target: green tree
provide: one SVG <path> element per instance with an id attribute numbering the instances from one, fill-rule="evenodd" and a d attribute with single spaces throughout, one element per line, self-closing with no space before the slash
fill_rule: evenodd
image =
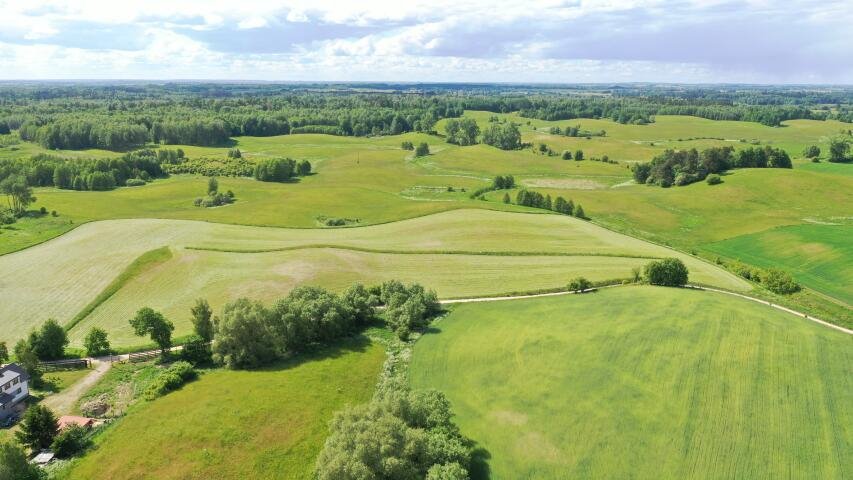
<path id="1" fill-rule="evenodd" d="M 0 364 L 5 363 L 9 360 L 9 355 L 8 348 L 6 342 L 0 342 Z"/>
<path id="2" fill-rule="evenodd" d="M 671 286 L 682 286 L 686 284 L 688 280 L 688 270 L 682 261 L 676 258 L 666 258 L 664 259 L 650 262 L 645 267 L 645 276 L 649 283 L 654 285 Z"/>
<path id="3" fill-rule="evenodd" d="M 569 150 L 565 150 L 562 154 L 562 159 L 565 160 L 571 160 L 572 158 L 572 154 Z"/>
<path id="4" fill-rule="evenodd" d="M 191 309 L 193 327 L 196 334 L 206 342 L 209 342 L 213 340 L 214 332 L 214 328 L 212 320 L 212 310 L 209 304 L 205 299 L 199 298 Z"/>
<path id="5" fill-rule="evenodd" d="M 577 150 L 574 155 L 574 160 L 579 161 L 583 160 L 584 158 L 584 152 L 581 150 Z"/>
<path id="6" fill-rule="evenodd" d="M 585 219 L 587 218 L 584 211 L 583 207 L 579 204 L 577 204 L 574 208 L 574 216 L 578 218 Z"/>
<path id="7" fill-rule="evenodd" d="M 142 336 L 149 335 L 152 341 L 156 343 L 164 355 L 172 345 L 171 340 L 171 335 L 174 329 L 174 325 L 161 314 L 148 307 L 142 307 L 129 322 L 137 336 Z"/>
<path id="8" fill-rule="evenodd" d="M 425 156 L 429 154 L 430 152 L 428 144 L 426 142 L 423 142 L 419 143 L 415 150 L 415 155 L 416 157 Z"/>
<path id="9" fill-rule="evenodd" d="M 64 350 L 69 342 L 66 331 L 53 319 L 48 319 L 38 331 L 31 332 L 29 338 L 29 342 L 33 350 L 40 360 L 53 360 L 62 358 L 64 355 Z"/>
<path id="10" fill-rule="evenodd" d="M 30 204 L 36 201 L 36 197 L 33 196 L 32 188 L 28 185 L 26 177 L 18 175 L 11 175 L 0 182 L 0 192 L 6 195 L 10 210 L 17 215 L 23 215 Z"/>
<path id="11" fill-rule="evenodd" d="M 110 353 L 110 348 L 111 348 L 106 331 L 98 327 L 92 327 L 84 339 L 84 346 L 89 357 L 95 357 L 107 355 Z"/>
<path id="12" fill-rule="evenodd" d="M 40 364 L 38 356 L 35 352 L 30 344 L 27 340 L 22 339 L 17 342 L 14 348 L 14 353 L 17 361 L 31 377 L 31 381 L 35 387 L 41 386 L 43 373 Z"/>
<path id="13" fill-rule="evenodd" d="M 0 480 L 41 480 L 47 477 L 45 473 L 40 467 L 28 463 L 26 454 L 23 449 L 11 442 L 0 442 Z"/>
<path id="14" fill-rule="evenodd" d="M 43 405 L 38 404 L 28 407 L 21 420 L 19 430 L 14 433 L 19 442 L 28 447 L 34 451 L 39 451 L 50 447 L 58 432 L 58 425 L 57 420 L 53 412 Z"/>
<path id="15" fill-rule="evenodd" d="M 503 203 L 505 204 L 509 204 L 511 203 L 511 199 L 509 193 L 504 193 L 503 199 Z"/>
<path id="16" fill-rule="evenodd" d="M 842 136 L 835 136 L 830 139 L 829 156 L 829 161 L 832 162 L 841 163 L 849 161 L 847 155 L 850 149 L 850 140 Z"/>
<path id="17" fill-rule="evenodd" d="M 213 347 L 214 360 L 231 368 L 253 368 L 270 362 L 278 358 L 280 348 L 272 331 L 269 326 L 270 312 L 260 303 L 243 298 L 226 305 L 223 309 L 221 318 L 216 322 L 216 332 Z"/>
<path id="18" fill-rule="evenodd" d="M 218 186 L 219 188 L 218 180 L 214 177 L 210 177 L 208 180 L 207 193 L 210 197 L 218 193 Z"/>

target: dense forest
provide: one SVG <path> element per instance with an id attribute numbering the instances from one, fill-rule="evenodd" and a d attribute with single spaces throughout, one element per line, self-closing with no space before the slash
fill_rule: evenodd
<path id="1" fill-rule="evenodd" d="M 268 136 L 295 133 L 320 133 L 349 136 L 387 135 L 412 131 L 431 132 L 439 119 L 459 117 L 465 109 L 499 113 L 517 111 L 523 116 L 546 120 L 563 120 L 579 118 L 604 118 L 623 123 L 641 124 L 653 122 L 655 115 L 669 114 L 690 115 L 717 120 L 743 120 L 775 126 L 788 119 L 825 119 L 852 120 L 853 88 L 780 87 L 592 86 L 437 84 L 388 85 L 382 84 L 280 84 L 132 83 L 113 85 L 93 83 L 0 84 L 0 134 L 17 131 L 21 139 L 36 142 L 48 149 L 75 149 L 96 148 L 125 151 L 153 143 L 210 146 L 228 144 L 232 136 Z M 462 122 L 450 135 L 452 143 L 467 144 L 478 132 Z M 495 138 L 506 132 L 492 131 L 488 137 Z"/>

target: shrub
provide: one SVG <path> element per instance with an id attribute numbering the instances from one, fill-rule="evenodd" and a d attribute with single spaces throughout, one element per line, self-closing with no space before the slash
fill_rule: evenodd
<path id="1" fill-rule="evenodd" d="M 428 155 L 430 152 L 428 144 L 424 142 L 423 142 L 419 144 L 418 145 L 415 150 L 415 156 L 419 157 Z"/>
<path id="2" fill-rule="evenodd" d="M 760 279 L 762 284 L 772 292 L 785 295 L 794 293 L 800 290 L 800 286 L 796 282 L 788 273 L 778 269 L 769 269 L 760 275 Z"/>
<path id="3" fill-rule="evenodd" d="M 410 141 L 403 141 L 401 145 L 402 150 L 406 150 L 410 151 L 414 150 L 414 146 L 412 142 Z"/>
<path id="4" fill-rule="evenodd" d="M 821 151 L 819 147 L 815 145 L 811 145 L 805 149 L 803 153 L 806 158 L 810 158 L 813 159 L 819 157 L 821 153 Z"/>
<path id="5" fill-rule="evenodd" d="M 52 451 L 60 458 L 68 458 L 82 452 L 89 447 L 92 443 L 85 428 L 78 425 L 71 425 L 62 430 L 55 438 L 51 446 Z"/>
<path id="6" fill-rule="evenodd" d="M 183 346 L 180 357 L 185 361 L 197 366 L 208 364 L 212 361 L 212 353 L 209 344 L 201 337 L 197 335 L 193 335 Z"/>
<path id="7" fill-rule="evenodd" d="M 570 160 L 572 159 L 572 155 L 571 151 L 567 150 L 565 150 L 564 152 L 563 150 L 562 157 L 560 157 L 564 160 Z"/>
<path id="8" fill-rule="evenodd" d="M 149 386 L 145 393 L 145 397 L 150 400 L 179 388 L 187 382 L 197 377 L 197 373 L 191 364 L 185 361 L 177 361 L 159 374 Z"/>
<path id="9" fill-rule="evenodd" d="M 570 291 L 581 292 L 588 289 L 592 287 L 592 283 L 584 277 L 578 277 L 569 282 L 568 288 Z"/>
<path id="10" fill-rule="evenodd" d="M 142 186 L 146 185 L 146 181 L 142 179 L 138 178 L 130 178 L 132 179 L 128 179 L 125 183 L 126 186 L 131 187 L 138 186 Z"/>
<path id="11" fill-rule="evenodd" d="M 672 286 L 682 286 L 688 282 L 688 270 L 681 260 L 674 258 L 666 258 L 658 261 L 653 261 L 646 265 L 645 270 L 645 275 L 648 281 L 653 285 Z"/>
<path id="12" fill-rule="evenodd" d="M 723 182 L 721 177 L 720 176 L 716 174 L 712 174 L 712 175 L 707 176 L 706 181 L 708 185 L 715 185 L 720 184 Z"/>

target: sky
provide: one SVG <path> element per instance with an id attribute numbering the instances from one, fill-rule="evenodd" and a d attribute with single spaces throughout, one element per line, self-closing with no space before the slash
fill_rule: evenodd
<path id="1" fill-rule="evenodd" d="M 0 0 L 0 79 L 73 79 L 337 81 L 613 83 L 617 82 L 722 83 L 816 83 L 853 84 L 853 0 L 658 1 L 512 0 L 322 0 L 298 1 L 217 0 Z"/>

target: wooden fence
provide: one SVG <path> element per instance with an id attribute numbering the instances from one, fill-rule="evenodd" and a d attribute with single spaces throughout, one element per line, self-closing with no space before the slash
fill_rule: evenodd
<path id="1" fill-rule="evenodd" d="M 82 358 L 78 359 L 71 359 L 52 361 L 48 361 L 40 362 L 39 365 L 44 371 L 51 371 L 69 369 L 76 369 L 87 368 L 91 366 L 91 361 L 87 358 Z"/>

